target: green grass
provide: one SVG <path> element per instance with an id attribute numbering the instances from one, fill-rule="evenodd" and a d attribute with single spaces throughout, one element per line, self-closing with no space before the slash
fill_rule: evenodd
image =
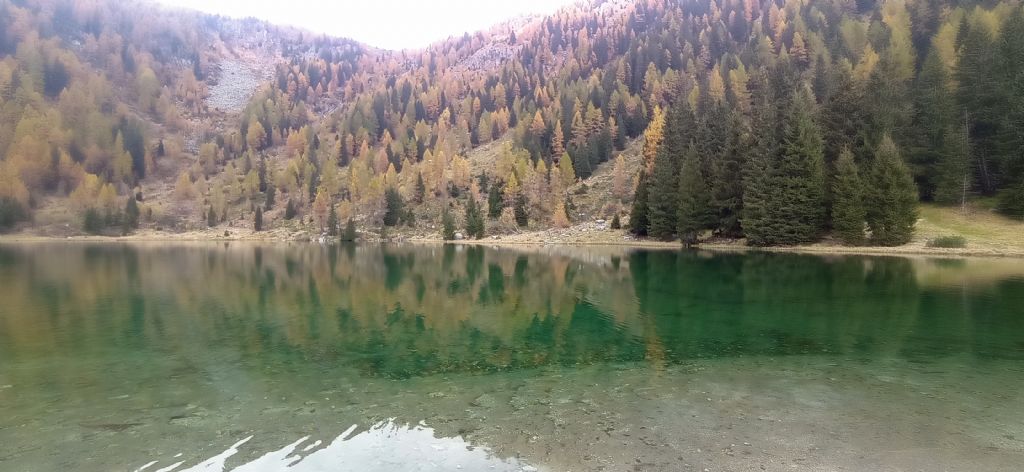
<path id="1" fill-rule="evenodd" d="M 1024 222 L 1004 217 L 985 207 L 987 202 L 976 203 L 971 201 L 964 212 L 959 206 L 947 207 L 930 204 L 920 205 L 920 220 L 917 226 L 917 236 L 928 242 L 948 235 L 957 235 L 969 241 L 974 248 L 1006 249 L 1024 251 Z"/>

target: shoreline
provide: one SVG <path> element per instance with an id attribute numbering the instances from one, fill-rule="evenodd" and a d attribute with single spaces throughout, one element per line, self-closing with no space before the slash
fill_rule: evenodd
<path id="1" fill-rule="evenodd" d="M 821 255 L 902 256 L 994 258 L 1024 259 L 1024 251 L 987 248 L 932 248 L 914 243 L 893 247 L 870 246 L 856 247 L 818 243 L 812 245 L 761 247 L 747 246 L 737 242 L 715 242 L 698 245 L 691 249 L 715 252 L 764 252 Z M 12 235 L 0 235 L 0 244 L 11 243 L 98 243 L 227 242 L 266 243 L 272 244 L 289 243 L 319 244 L 314 240 L 306 238 L 284 237 L 269 234 L 265 237 L 255 237 L 251 234 L 223 235 L 204 235 L 192 233 L 159 233 L 124 236 L 100 236 L 86 235 L 62 237 L 18 234 Z M 448 241 L 438 238 L 411 237 L 393 240 L 363 239 L 361 243 L 406 244 L 430 245 L 445 244 L 475 245 L 501 247 L 619 247 L 627 249 L 683 250 L 681 243 L 644 240 L 560 240 L 556 241 L 505 237 Z M 523 233 L 515 236 L 535 236 L 539 233 Z"/>

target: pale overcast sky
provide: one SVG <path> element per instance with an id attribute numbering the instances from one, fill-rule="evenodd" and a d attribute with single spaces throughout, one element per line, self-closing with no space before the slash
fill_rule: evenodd
<path id="1" fill-rule="evenodd" d="M 573 0 L 330 0 L 156 0 L 161 3 L 183 7 L 234 17 L 256 17 L 276 24 L 297 26 L 316 32 L 352 38 L 372 46 L 390 49 L 415 48 L 422 47 L 441 39 L 487 28 L 508 18 L 528 13 L 550 13 Z"/>

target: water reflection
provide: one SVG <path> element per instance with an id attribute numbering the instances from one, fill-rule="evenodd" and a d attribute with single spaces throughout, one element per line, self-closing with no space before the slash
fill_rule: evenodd
<path id="1" fill-rule="evenodd" d="M 7 362 L 56 355 L 137 355 L 141 353 L 205 351 L 211 346 L 237 352 L 250 367 L 343 363 L 370 377 L 396 378 L 458 372 L 494 372 L 543 366 L 632 361 L 678 362 L 699 357 L 825 353 L 908 356 L 939 352 L 999 358 L 1022 358 L 1024 280 L 1020 265 L 911 260 L 899 258 L 821 257 L 771 254 L 746 255 L 637 251 L 588 259 L 472 246 L 385 247 L 255 246 L 234 244 L 225 246 L 37 245 L 0 247 L 0 285 L 5 302 L 0 317 L 0 353 Z M 57 371 L 38 381 L 60 384 L 75 374 Z M 974 273 L 988 277 L 975 284 Z"/>
<path id="2" fill-rule="evenodd" d="M 770 254 L 722 254 L 589 248 L 493 249 L 476 246 L 369 246 L 228 244 L 0 244 L 0 469 L 107 471 L 141 467 L 139 457 L 158 459 L 146 472 L 174 465 L 175 444 L 187 451 L 178 467 L 202 463 L 216 471 L 249 463 L 314 467 L 318 457 L 362 457 L 356 450 L 405 444 L 435 454 L 434 461 L 487 459 L 486 446 L 505 459 L 526 450 L 573 471 L 634 464 L 628 452 L 601 459 L 608 448 L 665 447 L 694 423 L 716 432 L 736 420 L 717 410 L 699 410 L 715 392 L 743 392 L 786 418 L 818 412 L 807 424 L 836 420 L 835 409 L 850 405 L 849 419 L 879 410 L 881 419 L 911 411 L 925 419 L 954 417 L 949 430 L 971 430 L 980 444 L 1021 449 L 1019 423 L 995 424 L 1019 414 L 1009 393 L 1024 380 L 1019 368 L 1024 352 L 1024 264 L 1014 260 L 951 260 Z M 308 450 L 309 440 L 282 447 L 305 434 L 328 438 L 352 423 L 371 424 L 391 416 L 399 426 L 425 423 L 435 428 L 382 426 Z M 653 420 L 669 436 L 656 443 L 635 432 L 611 435 Z M 679 451 L 650 449 L 666 461 L 650 470 L 672 470 Z M 934 392 L 932 410 L 917 408 L 923 391 Z M 913 387 L 858 390 L 898 382 L 913 382 Z M 742 403 L 735 407 L 761 417 L 760 409 Z M 558 453 L 573 447 L 588 448 L 589 454 Z M 792 429 L 781 436 L 818 434 Z M 461 453 L 467 442 L 476 447 L 469 457 Z M 779 397 L 803 402 L 773 404 Z M 252 441 L 227 448 L 252 434 Z"/>

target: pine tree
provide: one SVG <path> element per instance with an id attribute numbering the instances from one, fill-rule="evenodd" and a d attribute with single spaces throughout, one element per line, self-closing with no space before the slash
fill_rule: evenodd
<path id="1" fill-rule="evenodd" d="M 871 240 L 873 244 L 884 246 L 895 246 L 905 244 L 911 240 L 917 217 L 917 190 L 911 173 L 903 162 L 897 147 L 888 135 L 884 135 L 876 151 L 869 182 L 866 210 L 866 220 L 871 233 Z"/>
<path id="2" fill-rule="evenodd" d="M 465 217 L 466 223 L 465 229 L 468 235 L 476 239 L 480 239 L 483 238 L 485 230 L 485 225 L 483 217 L 473 196 L 471 194 L 467 204 Z"/>
<path id="3" fill-rule="evenodd" d="M 395 187 L 389 186 L 385 191 L 385 213 L 383 217 L 383 224 L 386 226 L 396 226 L 400 221 L 404 213 L 404 203 L 401 196 Z"/>
<path id="4" fill-rule="evenodd" d="M 764 246 L 775 244 L 776 236 L 773 226 L 773 209 L 779 204 L 776 178 L 774 169 L 779 156 L 780 126 L 778 107 L 780 99 L 770 84 L 766 73 L 762 72 L 752 76 L 748 86 L 751 90 L 752 102 L 751 141 L 746 150 L 747 154 L 743 171 L 743 210 L 741 222 L 748 244 L 755 246 Z"/>
<path id="5" fill-rule="evenodd" d="M 257 206 L 254 218 L 254 231 L 258 232 L 262 231 L 263 223 L 263 213 L 262 208 L 258 207 Z"/>
<path id="6" fill-rule="evenodd" d="M 442 238 L 447 241 L 455 239 L 455 224 L 454 219 L 449 211 L 446 207 L 442 214 Z"/>
<path id="7" fill-rule="evenodd" d="M 334 237 L 338 235 L 338 226 L 339 224 L 338 217 L 335 206 L 332 204 L 330 207 L 329 214 L 327 220 L 327 228 L 328 236 Z"/>
<path id="8" fill-rule="evenodd" d="M 208 227 L 213 227 L 217 225 L 217 216 L 212 206 L 210 206 L 207 215 L 207 223 Z"/>
<path id="9" fill-rule="evenodd" d="M 701 231 L 710 227 L 715 223 L 715 214 L 712 204 L 711 194 L 702 171 L 699 158 L 695 146 L 691 145 L 684 158 L 680 171 L 678 216 L 677 231 L 684 244 L 688 247 L 696 243 Z"/>
<path id="10" fill-rule="evenodd" d="M 852 152 L 848 149 L 844 149 L 835 164 L 836 168 L 832 186 L 833 192 L 832 225 L 837 237 L 847 245 L 856 246 L 863 245 L 865 238 L 864 230 L 866 216 L 864 204 L 864 187 Z"/>
<path id="11" fill-rule="evenodd" d="M 678 178 L 675 171 L 674 158 L 669 152 L 666 146 L 661 146 L 655 159 L 651 180 L 648 199 L 650 224 L 649 231 L 650 236 L 662 240 L 670 240 L 676 230 L 679 198 L 678 193 Z"/>
<path id="12" fill-rule="evenodd" d="M 610 228 L 616 230 L 621 229 L 621 222 L 620 217 L 618 213 L 616 213 L 613 217 L 612 222 L 611 220 Z"/>
<path id="13" fill-rule="evenodd" d="M 638 181 L 630 216 L 630 232 L 639 237 L 647 236 L 649 231 L 649 208 L 648 204 L 649 194 L 646 181 L 647 179 L 647 173 L 645 169 L 641 169 L 638 174 Z"/>

